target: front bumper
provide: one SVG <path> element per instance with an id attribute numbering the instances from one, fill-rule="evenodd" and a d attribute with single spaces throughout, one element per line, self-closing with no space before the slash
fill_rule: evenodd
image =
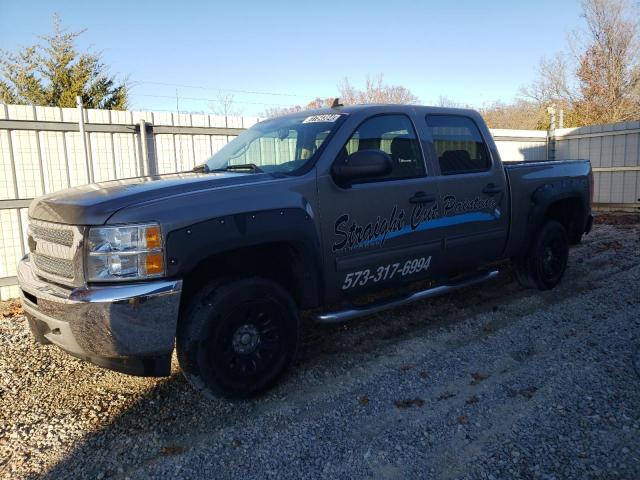
<path id="1" fill-rule="evenodd" d="M 19 262 L 17 275 L 21 290 L 21 299 L 32 332 L 39 343 L 52 343 L 71 354 L 100 366 L 128 374 L 146 376 L 169 376 L 177 322 L 182 284 L 182 280 L 164 280 L 127 284 L 116 284 L 68 288 L 44 281 L 35 275 L 28 254 Z"/>

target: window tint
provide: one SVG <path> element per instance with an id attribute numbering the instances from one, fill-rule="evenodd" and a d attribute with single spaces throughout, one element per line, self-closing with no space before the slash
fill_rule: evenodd
<path id="1" fill-rule="evenodd" d="M 362 123 L 343 147 L 339 159 L 343 159 L 348 155 L 360 150 L 371 149 L 379 149 L 390 155 L 393 165 L 393 170 L 389 175 L 382 178 L 405 178 L 425 175 L 424 163 L 414 129 L 408 117 L 401 115 L 383 115 L 371 118 Z"/>
<path id="2" fill-rule="evenodd" d="M 446 175 L 486 171 L 491 167 L 491 161 L 485 144 L 476 125 L 470 118 L 459 116 L 437 115 L 427 115 L 426 120 L 432 136 L 442 174 Z"/>

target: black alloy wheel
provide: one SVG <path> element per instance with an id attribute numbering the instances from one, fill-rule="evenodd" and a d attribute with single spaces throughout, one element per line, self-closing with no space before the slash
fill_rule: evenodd
<path id="1" fill-rule="evenodd" d="M 245 398 L 258 394 L 272 386 L 295 358 L 300 338 L 300 322 L 296 306 L 290 294 L 281 286 L 273 281 L 261 278 L 247 278 L 238 280 L 219 280 L 213 281 L 196 294 L 180 319 L 176 344 L 179 362 L 185 376 L 194 387 L 210 397 Z"/>
<path id="2" fill-rule="evenodd" d="M 524 287 L 545 290 L 554 288 L 561 280 L 567 267 L 569 250 L 566 230 L 562 224 L 554 220 L 549 220 L 542 227 L 532 242 L 528 255 L 524 257 L 515 259 L 515 264 L 518 280 Z"/>

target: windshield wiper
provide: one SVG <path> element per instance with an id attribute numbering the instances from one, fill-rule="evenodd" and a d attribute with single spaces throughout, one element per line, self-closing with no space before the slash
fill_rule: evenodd
<path id="1" fill-rule="evenodd" d="M 254 163 L 246 163 L 248 164 L 243 164 L 229 165 L 223 168 L 217 169 L 213 171 L 226 171 L 245 170 L 249 170 L 255 173 L 264 173 L 264 171 Z"/>

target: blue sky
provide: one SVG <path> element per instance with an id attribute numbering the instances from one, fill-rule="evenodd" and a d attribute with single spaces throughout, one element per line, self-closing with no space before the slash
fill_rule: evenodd
<path id="1" fill-rule="evenodd" d="M 315 97 L 336 96 L 338 80 L 346 76 L 357 86 L 363 84 L 367 74 L 383 73 L 386 83 L 406 85 L 424 104 L 435 103 L 441 95 L 477 107 L 497 100 L 510 101 L 534 78 L 539 58 L 565 48 L 567 33 L 580 26 L 580 4 L 578 0 L 500 1 L 332 1 L 298 2 L 264 1 L 189 1 L 82 1 L 0 0 L 0 48 L 11 50 L 32 43 L 37 35 L 51 31 L 51 16 L 57 11 L 68 29 L 88 28 L 79 41 L 81 47 L 101 51 L 112 72 L 129 78 L 133 85 L 130 104 L 133 109 L 176 110 L 176 88 L 182 111 L 207 111 L 220 91 L 232 91 L 236 105 L 247 115 L 258 114 L 269 106 L 303 104 Z"/>

